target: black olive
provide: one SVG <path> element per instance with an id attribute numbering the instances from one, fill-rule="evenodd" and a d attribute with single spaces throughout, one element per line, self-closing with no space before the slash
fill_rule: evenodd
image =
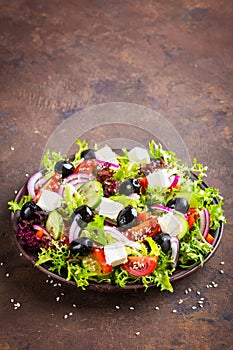
<path id="1" fill-rule="evenodd" d="M 153 240 L 160 246 L 161 246 L 162 251 L 165 253 L 167 253 L 169 250 L 171 246 L 170 242 L 170 238 L 171 238 L 169 234 L 165 233 L 160 233 L 162 234 L 158 234 L 153 237 Z"/>
<path id="2" fill-rule="evenodd" d="M 184 214 L 189 210 L 189 204 L 186 199 L 177 197 L 179 198 L 174 198 L 168 201 L 166 205 L 168 207 Z"/>
<path id="3" fill-rule="evenodd" d="M 65 178 L 73 173 L 75 168 L 74 167 L 72 163 L 64 160 L 61 160 L 55 164 L 55 169 L 54 167 L 55 172 L 62 175 L 62 178 Z"/>
<path id="4" fill-rule="evenodd" d="M 95 150 L 93 149 L 88 149 L 81 152 L 81 158 L 84 158 L 85 160 L 87 159 L 91 159 L 96 158 L 95 154 Z"/>
<path id="5" fill-rule="evenodd" d="M 93 211 L 90 207 L 86 205 L 79 206 L 81 207 L 76 208 L 73 214 L 73 219 L 74 217 L 80 227 L 83 228 L 90 222 L 93 221 L 94 215 Z"/>
<path id="6" fill-rule="evenodd" d="M 128 206 L 127 206 L 119 212 L 118 216 L 117 217 L 117 226 L 123 231 L 133 226 L 135 226 L 138 220 L 138 214 L 137 209 L 130 205 Z"/>
<path id="7" fill-rule="evenodd" d="M 73 240 L 70 244 L 70 250 L 73 254 L 77 254 L 78 253 L 83 256 L 88 255 L 93 249 L 93 242 L 91 239 L 84 237 L 78 237 L 77 239 Z"/>
<path id="8" fill-rule="evenodd" d="M 134 178 L 130 178 L 121 183 L 120 187 L 119 188 L 119 194 L 129 195 L 133 193 L 140 193 L 140 184 L 139 180 Z"/>
<path id="9" fill-rule="evenodd" d="M 36 212 L 41 211 L 43 210 L 33 201 L 28 201 L 30 202 L 26 202 L 22 207 L 20 213 L 20 217 L 24 220 L 30 220 L 34 217 Z"/>

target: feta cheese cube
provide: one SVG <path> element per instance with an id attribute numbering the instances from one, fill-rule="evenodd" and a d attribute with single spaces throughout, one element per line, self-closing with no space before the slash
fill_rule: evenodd
<path id="1" fill-rule="evenodd" d="M 116 153 L 112 151 L 112 149 L 108 146 L 107 145 L 100 149 L 95 152 L 96 159 L 101 160 L 112 163 L 118 165 L 118 161 L 116 157 Z"/>
<path id="2" fill-rule="evenodd" d="M 140 147 L 135 147 L 128 152 L 129 159 L 130 161 L 141 165 L 145 165 L 150 163 L 150 159 L 149 154 L 147 150 Z"/>
<path id="3" fill-rule="evenodd" d="M 105 216 L 111 219 L 115 220 L 117 217 L 119 213 L 123 208 L 123 206 L 121 203 L 117 202 L 105 197 L 103 197 L 99 206 L 97 209 L 99 215 Z"/>
<path id="4" fill-rule="evenodd" d="M 158 222 L 161 228 L 161 230 L 163 233 L 167 233 L 171 235 L 172 236 L 176 234 L 174 233 L 181 232 L 181 221 L 172 213 L 168 213 L 163 216 L 159 218 L 158 217 Z"/>
<path id="5" fill-rule="evenodd" d="M 42 190 L 42 192 L 37 204 L 42 210 L 48 211 L 52 211 L 60 207 L 62 198 L 60 195 L 55 192 L 54 192 L 47 190 Z"/>
<path id="6" fill-rule="evenodd" d="M 148 177 L 147 178 L 149 187 L 169 187 L 171 184 L 170 178 L 169 174 L 166 169 L 158 169 L 146 176 Z"/>
<path id="7" fill-rule="evenodd" d="M 127 262 L 127 252 L 125 246 L 123 242 L 117 242 L 104 246 L 104 251 L 105 255 L 106 263 L 113 266 L 113 267 Z"/>

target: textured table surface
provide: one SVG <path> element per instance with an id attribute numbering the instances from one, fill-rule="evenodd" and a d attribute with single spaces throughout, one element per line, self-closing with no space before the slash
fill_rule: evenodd
<path id="1" fill-rule="evenodd" d="M 232 71 L 232 4 L 228 1 L 202 1 L 190 0 L 166 1 L 140 0 L 110 1 L 39 0 L 33 1 L 0 0 L 0 94 L 1 142 L 0 289 L 0 350 L 107 349 L 219 350 L 232 348 L 232 239 L 233 219 L 232 166 L 233 162 Z M 221 244 L 213 258 L 200 271 L 174 284 L 174 293 L 162 292 L 152 288 L 148 292 L 110 293 L 84 292 L 63 284 L 59 287 L 55 281 L 46 283 L 47 276 L 31 265 L 18 253 L 9 224 L 9 214 L 7 203 L 26 180 L 26 173 L 30 174 L 37 170 L 44 147 L 54 129 L 75 112 L 97 104 L 120 101 L 134 103 L 149 107 L 159 112 L 175 126 L 186 143 L 190 156 L 209 166 L 207 183 L 218 188 L 225 199 L 225 212 L 227 219 Z M 216 287 L 208 287 L 213 281 Z M 199 301 L 204 301 L 201 309 Z"/>

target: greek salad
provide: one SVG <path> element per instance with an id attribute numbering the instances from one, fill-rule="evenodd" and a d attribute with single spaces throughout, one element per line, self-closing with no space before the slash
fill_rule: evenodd
<path id="1" fill-rule="evenodd" d="M 205 257 L 213 250 L 216 230 L 225 220 L 223 209 L 223 200 L 217 189 L 201 186 L 207 168 L 194 159 L 192 167 L 182 164 L 173 152 L 166 150 L 153 140 L 149 142 L 148 149 L 136 147 L 130 150 L 124 149 L 116 152 L 107 145 L 101 148 L 95 147 L 91 149 L 86 141 L 77 140 L 78 150 L 71 158 L 49 150 L 43 156 L 44 170 L 34 173 L 27 182 L 27 194 L 18 202 L 14 200 L 8 202 L 10 210 L 18 213 L 16 236 L 21 247 L 35 258 L 35 265 L 41 265 L 58 275 L 74 282 L 84 290 L 90 283 L 106 283 L 124 288 L 129 284 L 142 284 L 146 289 L 153 284 L 163 290 L 173 291 L 171 276 L 181 270 L 189 269 L 197 264 L 203 265 Z"/>

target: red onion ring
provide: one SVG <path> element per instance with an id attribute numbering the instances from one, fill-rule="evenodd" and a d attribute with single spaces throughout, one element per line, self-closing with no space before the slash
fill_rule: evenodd
<path id="1" fill-rule="evenodd" d="M 36 190 L 36 185 L 38 182 L 42 177 L 43 176 L 41 172 L 37 172 L 33 174 L 29 179 L 27 183 L 27 188 L 28 192 L 32 199 L 34 199 L 36 197 L 35 188 Z"/>

